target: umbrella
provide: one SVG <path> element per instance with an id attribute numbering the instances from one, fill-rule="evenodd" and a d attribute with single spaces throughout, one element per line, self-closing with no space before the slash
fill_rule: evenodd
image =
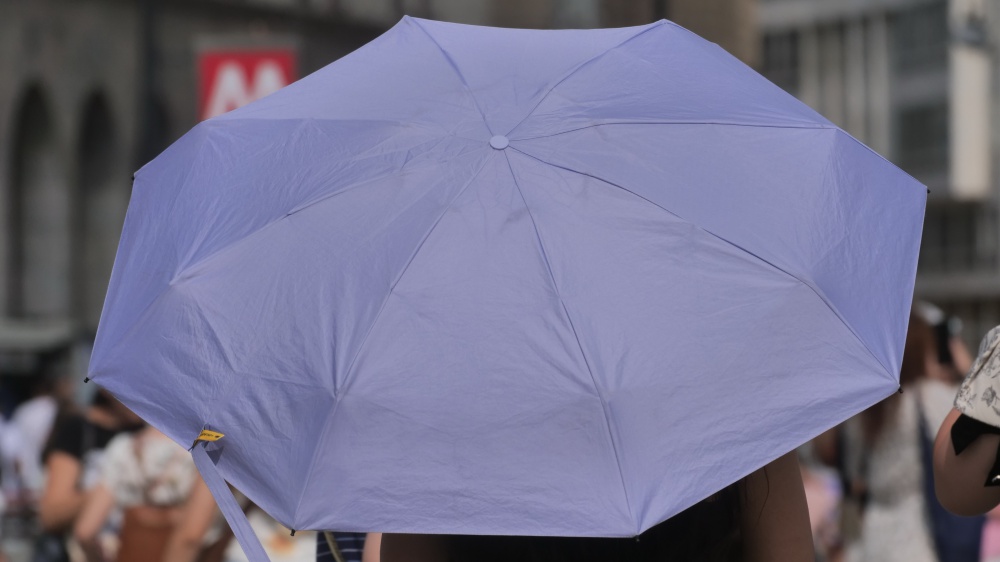
<path id="1" fill-rule="evenodd" d="M 226 480 L 289 528 L 431 533 L 631 536 L 655 525 L 896 391 L 926 195 L 925 187 L 716 46 L 667 21 L 621 29 L 548 31 L 485 28 L 405 18 L 387 33 L 357 51 L 263 100 L 200 124 L 138 172 L 90 367 L 90 377 L 180 444 L 189 445 L 206 428 L 225 437 L 193 448 L 201 470 L 233 520 L 240 519 L 223 484 Z"/>

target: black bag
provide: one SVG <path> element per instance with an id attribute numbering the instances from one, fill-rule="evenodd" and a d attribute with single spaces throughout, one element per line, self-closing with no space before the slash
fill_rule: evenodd
<path id="1" fill-rule="evenodd" d="M 31 559 L 32 562 L 71 562 L 67 551 L 64 537 L 60 535 L 55 535 L 47 533 L 43 533 L 38 536 L 34 542 L 34 547 Z"/>
<path id="2" fill-rule="evenodd" d="M 916 397 L 921 455 L 921 462 L 924 472 L 924 494 L 932 537 L 939 562 L 979 562 L 983 530 L 986 520 L 985 516 L 964 517 L 953 514 L 945 509 L 938 500 L 935 491 L 933 475 L 933 442 L 927 432 L 925 417 L 918 392 Z"/>

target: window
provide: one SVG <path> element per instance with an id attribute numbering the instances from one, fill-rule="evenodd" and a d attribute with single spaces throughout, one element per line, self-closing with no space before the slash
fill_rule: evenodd
<path id="1" fill-rule="evenodd" d="M 893 61 L 895 70 L 902 74 L 941 69 L 946 66 L 948 49 L 948 23 L 947 6 L 945 2 L 933 3 L 895 14 L 891 22 Z"/>
<path id="2" fill-rule="evenodd" d="M 897 138 L 896 143 L 897 153 L 896 162 L 906 171 L 928 184 L 936 184 L 936 180 L 947 172 L 948 156 L 948 105 L 944 101 L 933 104 L 901 109 L 897 112 L 896 125 Z"/>
<path id="3" fill-rule="evenodd" d="M 799 36 L 797 32 L 770 33 L 764 37 L 762 74 L 771 81 L 791 94 L 796 95 L 799 88 L 800 75 Z"/>
<path id="4" fill-rule="evenodd" d="M 922 274 L 992 272 L 996 269 L 998 256 L 996 242 L 998 234 L 997 208 L 992 205 L 947 201 L 927 205 L 920 255 L 920 270 Z"/>

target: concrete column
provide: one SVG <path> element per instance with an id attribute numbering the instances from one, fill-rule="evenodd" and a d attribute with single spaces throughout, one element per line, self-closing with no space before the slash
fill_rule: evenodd
<path id="1" fill-rule="evenodd" d="M 12 291 L 8 296 L 8 309 L 13 315 L 32 318 L 66 318 L 70 312 L 70 200 L 64 165 L 66 158 L 60 153 L 47 98 L 37 89 L 31 89 L 22 103 L 15 140 L 14 176 L 11 188 L 12 217 L 11 262 Z"/>
<path id="2" fill-rule="evenodd" d="M 823 28 L 820 33 L 821 49 L 821 93 L 822 99 L 820 112 L 826 117 L 839 126 L 843 126 L 845 119 L 844 72 L 844 55 L 842 30 L 840 26 L 835 25 Z"/>
<path id="3" fill-rule="evenodd" d="M 979 0 L 950 0 L 949 21 L 954 37 L 950 47 L 949 58 L 949 181 L 954 198 L 965 200 L 984 199 L 990 195 L 991 179 L 991 154 L 992 150 L 990 123 L 992 68 L 986 40 L 985 9 Z"/>
<path id="4" fill-rule="evenodd" d="M 866 66 L 866 47 L 865 27 L 863 20 L 856 20 L 847 25 L 845 37 L 845 66 L 846 130 L 862 142 L 867 142 L 868 104 Z"/>
<path id="5" fill-rule="evenodd" d="M 819 34 L 816 28 L 808 27 L 801 30 L 800 35 L 799 59 L 800 63 L 800 75 L 799 98 L 805 103 L 816 110 L 821 111 L 820 105 L 822 100 L 821 91 L 820 55 Z"/>
<path id="6" fill-rule="evenodd" d="M 867 68 L 868 129 L 867 142 L 872 149 L 886 157 L 892 157 L 892 139 L 891 68 L 889 52 L 889 38 L 887 19 L 883 13 L 870 18 L 867 23 L 867 46 L 866 50 Z"/>

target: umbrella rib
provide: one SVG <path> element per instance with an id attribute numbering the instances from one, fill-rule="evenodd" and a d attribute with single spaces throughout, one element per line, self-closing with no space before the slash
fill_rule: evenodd
<path id="1" fill-rule="evenodd" d="M 635 518 L 632 508 L 624 476 L 619 448 L 612 425 L 608 403 L 597 382 L 571 316 L 557 284 L 539 231 L 536 222 L 513 170 L 509 155 L 505 152 L 504 154 L 515 186 L 523 202 L 534 231 L 542 259 L 545 265 L 548 276 L 579 349 L 596 393 L 601 403 L 609 439 L 614 453 L 624 497 L 629 516 Z"/>
<path id="2" fill-rule="evenodd" d="M 428 239 L 455 202 L 478 177 L 489 161 L 489 156 L 487 156 L 475 173 L 444 207 L 439 215 L 423 236 L 406 262 L 391 284 L 377 312 L 349 364 L 344 376 L 344 392 L 349 385 L 354 366 L 375 326 L 378 322 L 390 296 Z M 335 395 L 339 401 L 341 393 L 337 391 L 335 383 Z"/>
<path id="3" fill-rule="evenodd" d="M 425 34 L 441 53 L 445 60 L 453 70 L 465 88 L 466 91 L 473 102 L 482 119 L 487 130 L 493 135 L 492 129 L 491 129 L 484 113 L 478 101 L 471 88 L 468 84 L 457 65 L 451 57 L 432 35 L 421 25 L 417 19 L 411 18 L 410 20 Z"/>
<path id="4" fill-rule="evenodd" d="M 157 303 L 169 293 L 172 287 L 187 280 L 195 269 L 209 260 L 231 249 L 236 244 L 229 244 L 219 248 L 191 263 L 178 268 L 167 283 L 163 290 L 150 300 L 135 317 L 134 321 L 123 331 L 117 342 L 110 347 L 108 354 L 113 354 L 120 346 L 125 345 L 129 337 L 140 329 L 147 316 Z M 262 235 L 268 228 L 307 208 L 324 202 L 335 197 L 366 186 L 374 182 L 385 180 L 407 170 L 417 170 L 432 166 L 440 166 L 441 162 L 430 162 L 414 167 L 405 166 L 391 173 L 351 184 L 336 192 L 322 195 L 285 212 L 280 216 L 262 225 L 242 238 L 237 243 L 245 241 L 253 237 Z"/>
<path id="5" fill-rule="evenodd" d="M 352 380 L 351 374 L 357 360 L 364 348 L 370 335 L 373 331 L 381 316 L 395 287 L 402 278 L 427 240 L 458 198 L 464 193 L 480 174 L 490 159 L 488 155 L 475 173 L 445 206 L 440 214 L 424 235 L 405 264 L 391 285 L 349 364 L 345 372 L 343 390 L 338 389 L 334 377 L 334 404 L 320 434 L 320 442 L 324 442 L 325 438 L 331 427 L 342 397 L 347 391 Z M 301 503 L 309 486 L 308 479 L 301 492 L 295 510 L 296 517 L 301 507 Z M 318 457 L 318 450 L 313 453 L 306 475 L 311 475 Z"/>
<path id="6" fill-rule="evenodd" d="M 715 238 L 727 244 L 756 259 L 762 263 L 788 276 L 809 288 L 831 311 L 868 353 L 871 358 L 881 367 L 885 375 L 895 382 L 895 378 L 891 371 L 871 349 L 867 342 L 861 337 L 819 289 L 802 278 L 755 253 L 687 219 L 647 198 L 623 186 L 592 174 L 546 161 L 515 147 L 511 146 L 516 151 L 543 164 L 593 179 L 626 192 L 666 212 L 679 219 L 700 229 Z"/>
<path id="7" fill-rule="evenodd" d="M 661 20 L 650 25 L 628 38 L 576 66 L 560 79 L 556 82 L 542 95 L 538 101 L 518 123 L 508 131 L 506 136 L 510 137 L 516 129 L 532 116 L 538 108 L 558 86 L 573 76 L 584 67 L 598 60 L 613 51 L 652 30 L 657 29 L 667 24 L 666 20 Z"/>
<path id="8" fill-rule="evenodd" d="M 621 125 L 711 125 L 741 127 L 792 129 L 838 129 L 837 127 L 828 125 L 807 123 L 799 124 L 790 123 L 784 124 L 743 123 L 722 121 L 692 120 L 637 121 L 629 121 L 623 120 L 594 123 L 549 134 L 531 137 L 511 138 L 510 141 L 528 141 L 554 137 L 597 127 Z"/>

